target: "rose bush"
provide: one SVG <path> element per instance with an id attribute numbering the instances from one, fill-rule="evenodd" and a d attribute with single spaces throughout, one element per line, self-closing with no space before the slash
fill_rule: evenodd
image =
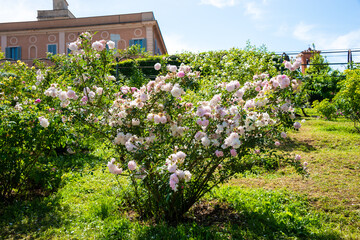
<path id="1" fill-rule="evenodd" d="M 111 73 L 113 64 L 120 52 L 105 46 L 111 43 L 104 41 L 91 42 L 91 34 L 85 33 L 72 45 L 70 57 L 62 56 L 53 56 L 54 65 L 48 73 L 51 84 L 44 92 L 44 98 L 53 103 L 52 107 L 62 114 L 67 123 L 77 122 L 86 127 L 87 133 L 103 140 L 111 148 L 116 150 L 108 163 L 109 172 L 129 178 L 130 191 L 127 201 L 143 217 L 153 217 L 157 220 L 179 221 L 192 205 L 213 188 L 228 180 L 237 173 L 242 172 L 249 168 L 246 156 L 265 153 L 269 147 L 275 147 L 281 144 L 286 129 L 290 127 L 298 129 L 301 125 L 294 121 L 295 117 L 291 101 L 299 83 L 285 75 L 260 74 L 252 77 L 252 81 L 241 84 L 238 80 L 220 81 L 210 88 L 206 94 L 192 98 L 186 96 L 196 81 L 200 81 L 200 74 L 187 65 L 175 66 L 163 66 L 155 65 L 155 69 L 162 69 L 163 74 L 139 88 L 119 85 Z M 304 173 L 304 169 L 297 157 L 284 159 L 283 162 L 294 166 L 299 173 Z M 46 121 L 38 124 L 47 125 Z"/>
<path id="2" fill-rule="evenodd" d="M 11 63 L 7 62 L 2 62 L 0 70 L 0 108 L 1 112 L 0 119 L 0 198 L 7 199 L 18 194 L 24 194 L 30 189 L 40 189 L 45 190 L 52 187 L 57 184 L 59 178 L 57 178 L 56 164 L 51 160 L 50 156 L 56 155 L 57 149 L 66 147 L 66 144 L 74 140 L 69 127 L 62 125 L 61 116 L 43 100 L 43 91 L 42 86 L 46 81 L 44 75 L 37 74 L 35 68 L 30 68 L 22 62 Z"/>

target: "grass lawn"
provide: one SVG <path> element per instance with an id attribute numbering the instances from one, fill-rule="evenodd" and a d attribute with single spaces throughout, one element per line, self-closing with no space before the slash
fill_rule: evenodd
<path id="1" fill-rule="evenodd" d="M 331 122 L 309 117 L 300 131 L 289 133 L 285 143 L 281 145 L 283 150 L 302 155 L 302 160 L 309 163 L 310 178 L 305 179 L 295 174 L 292 169 L 285 168 L 269 174 L 261 173 L 250 173 L 232 180 L 227 184 L 209 194 L 190 211 L 187 222 L 174 226 L 138 221 L 132 212 L 124 206 L 123 196 L 127 183 L 120 179 L 120 185 L 115 177 L 108 172 L 105 165 L 107 158 L 95 168 L 86 168 L 81 171 L 67 173 L 63 177 L 63 185 L 57 192 L 45 197 L 41 197 L 26 201 L 19 201 L 6 206 L 1 206 L 0 215 L 0 239 L 346 239 L 360 239 L 360 135 L 354 131 L 351 123 L 341 120 Z"/>

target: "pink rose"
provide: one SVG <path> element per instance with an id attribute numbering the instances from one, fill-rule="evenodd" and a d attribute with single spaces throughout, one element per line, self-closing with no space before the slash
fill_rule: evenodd
<path id="1" fill-rule="evenodd" d="M 179 78 L 183 78 L 185 75 L 186 74 L 182 71 L 179 71 L 177 74 L 177 75 Z"/>
<path id="2" fill-rule="evenodd" d="M 223 157 L 224 155 L 223 151 L 216 150 L 215 153 L 216 156 L 219 157 Z"/>
<path id="3" fill-rule="evenodd" d="M 299 122 L 295 122 L 294 125 L 295 130 L 296 129 L 300 129 L 301 128 L 301 124 Z"/>
<path id="4" fill-rule="evenodd" d="M 96 50 L 97 51 L 103 51 L 105 48 L 105 44 L 103 44 L 103 43 L 99 41 L 95 41 L 92 45 L 92 48 Z"/>
<path id="5" fill-rule="evenodd" d="M 133 171 L 134 170 L 135 170 L 137 166 L 135 162 L 136 161 L 129 161 L 128 166 L 129 170 Z"/>
<path id="6" fill-rule="evenodd" d="M 230 152 L 231 156 L 236 157 L 237 155 L 236 149 L 231 149 Z"/>

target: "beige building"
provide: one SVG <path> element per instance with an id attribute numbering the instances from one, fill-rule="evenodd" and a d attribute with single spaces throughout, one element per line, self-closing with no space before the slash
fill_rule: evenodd
<path id="1" fill-rule="evenodd" d="M 47 52 L 58 54 L 67 54 L 69 51 L 68 47 L 69 43 L 75 41 L 80 33 L 87 31 L 97 33 L 94 37 L 94 41 L 103 39 L 107 40 L 111 40 L 115 42 L 116 48 L 120 49 L 124 49 L 132 45 L 138 44 L 152 55 L 157 55 L 166 54 L 167 50 L 158 24 L 152 12 L 144 12 L 140 13 L 93 17 L 77 18 L 69 11 L 67 0 L 53 0 L 53 10 L 38 10 L 38 21 L 20 22 L 4 23 L 0 23 L 0 46 L 6 57 L 15 60 L 21 60 L 31 65 L 34 59 L 45 58 Z"/>

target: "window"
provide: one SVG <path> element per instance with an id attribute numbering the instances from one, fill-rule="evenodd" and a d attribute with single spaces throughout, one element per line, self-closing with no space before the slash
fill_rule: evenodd
<path id="1" fill-rule="evenodd" d="M 47 52 L 54 54 L 54 55 L 57 54 L 57 45 L 55 44 L 48 44 L 47 47 Z"/>
<path id="2" fill-rule="evenodd" d="M 122 40 L 121 39 L 120 35 L 118 34 L 110 34 L 110 40 L 114 42 L 115 43 L 115 47 L 117 50 L 118 46 L 118 41 Z"/>
<path id="3" fill-rule="evenodd" d="M 6 47 L 6 54 L 5 52 L 6 58 L 7 58 L 15 60 L 21 60 L 21 47 Z"/>
<path id="4" fill-rule="evenodd" d="M 129 46 L 138 45 L 140 45 L 140 47 L 145 49 L 146 52 L 147 50 L 146 44 L 146 40 L 145 38 L 143 39 L 133 39 L 129 41 Z"/>

